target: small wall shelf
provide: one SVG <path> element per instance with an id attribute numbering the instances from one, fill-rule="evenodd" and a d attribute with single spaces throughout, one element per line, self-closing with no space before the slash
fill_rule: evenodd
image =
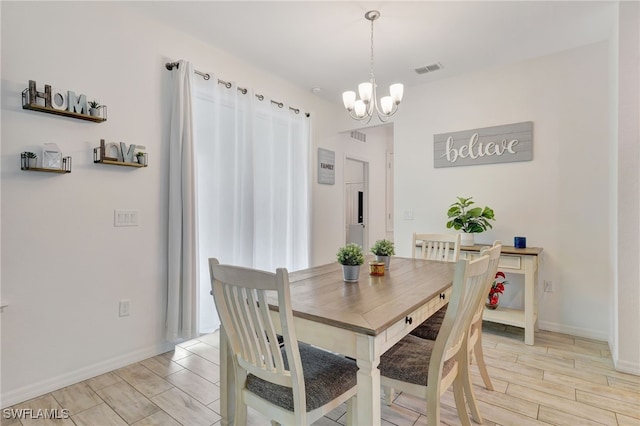
<path id="1" fill-rule="evenodd" d="M 71 157 L 69 156 L 62 158 L 62 168 L 58 169 L 47 168 L 35 167 L 29 167 L 28 163 L 28 159 L 24 151 L 21 155 L 21 170 L 27 171 L 40 172 L 55 173 L 62 174 L 71 173 Z"/>
<path id="2" fill-rule="evenodd" d="M 92 116 L 88 114 L 83 114 L 59 109 L 36 104 L 38 103 L 33 102 L 30 96 L 29 88 L 23 90 L 22 95 L 22 109 L 31 110 L 46 113 L 63 116 L 94 122 L 99 123 L 103 122 L 107 120 L 107 106 L 105 105 L 101 106 L 103 116 Z"/>
<path id="3" fill-rule="evenodd" d="M 146 163 L 145 165 L 137 163 L 130 163 L 121 161 L 105 160 L 94 160 L 94 163 L 120 166 L 133 167 L 138 168 L 147 167 Z"/>

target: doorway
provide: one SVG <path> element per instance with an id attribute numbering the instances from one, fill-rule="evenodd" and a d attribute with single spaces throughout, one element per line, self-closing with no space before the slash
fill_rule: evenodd
<path id="1" fill-rule="evenodd" d="M 368 178 L 369 166 L 368 162 L 352 158 L 347 157 L 345 161 L 345 205 L 346 243 L 354 243 L 359 245 L 364 248 L 368 246 L 367 232 L 368 228 Z"/>

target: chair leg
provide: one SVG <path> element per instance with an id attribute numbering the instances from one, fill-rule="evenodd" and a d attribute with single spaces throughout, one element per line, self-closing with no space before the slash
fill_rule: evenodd
<path id="1" fill-rule="evenodd" d="M 247 422 L 247 405 L 245 404 L 242 392 L 242 385 L 245 381 L 246 377 L 246 372 L 240 368 L 236 366 L 236 371 L 235 378 L 236 382 L 237 390 L 235 397 L 235 415 L 234 426 L 246 426 Z"/>
<path id="2" fill-rule="evenodd" d="M 347 401 L 346 424 L 348 426 L 354 425 L 353 407 L 354 399 L 357 397 L 355 396 L 354 396 Z"/>
<path id="3" fill-rule="evenodd" d="M 393 402 L 394 396 L 394 388 L 387 386 L 383 386 L 384 398 L 384 400 L 387 406 L 391 406 Z"/>
<path id="4" fill-rule="evenodd" d="M 469 361 L 468 363 L 469 352 L 467 348 L 462 352 L 462 359 L 459 365 L 459 370 L 453 384 L 454 388 L 454 396 L 458 396 L 455 393 L 457 387 L 463 394 L 461 398 L 463 411 L 465 409 L 465 416 L 468 422 L 468 416 L 466 413 L 466 406 L 464 403 L 464 399 L 465 395 L 471 413 L 471 417 L 477 422 L 481 424 L 483 420 L 476 402 L 475 395 L 471 379 Z M 456 397 L 456 407 L 460 406 Z M 460 409 L 458 409 L 459 413 L 460 415 Z"/>
<path id="5" fill-rule="evenodd" d="M 485 364 L 484 360 L 482 344 L 482 334 L 481 330 L 478 330 L 478 334 L 476 342 L 473 349 L 474 351 L 474 356 L 476 360 L 476 364 L 479 370 L 481 376 L 485 385 L 486 389 L 493 391 L 494 389 Z"/>
<path id="6" fill-rule="evenodd" d="M 465 401 L 465 393 L 464 384 L 465 380 L 463 379 L 464 371 L 460 371 L 453 383 L 453 388 L 454 398 L 458 415 L 463 426 L 472 426 L 467 411 Z M 480 419 L 479 423 L 482 423 L 482 419 Z M 439 424 L 438 422 L 433 424 Z"/>
<path id="7" fill-rule="evenodd" d="M 247 422 L 247 407 L 245 403 L 244 405 L 243 399 L 241 395 L 237 395 L 235 403 L 235 419 L 234 426 L 246 426 Z"/>
<path id="8" fill-rule="evenodd" d="M 431 387 L 430 392 L 427 392 L 427 405 L 426 409 L 427 419 L 427 425 L 440 425 L 440 400 L 441 394 L 440 379 L 438 376 L 438 379 L 432 382 L 428 380 L 427 388 Z"/>

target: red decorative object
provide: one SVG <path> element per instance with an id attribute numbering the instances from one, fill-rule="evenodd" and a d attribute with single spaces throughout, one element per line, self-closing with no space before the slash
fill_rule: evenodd
<path id="1" fill-rule="evenodd" d="M 495 276 L 494 281 L 490 289 L 487 301 L 485 304 L 486 307 L 493 310 L 497 308 L 499 304 L 499 295 L 504 293 L 504 285 L 509 283 L 505 279 L 505 275 L 502 271 L 498 271 Z"/>

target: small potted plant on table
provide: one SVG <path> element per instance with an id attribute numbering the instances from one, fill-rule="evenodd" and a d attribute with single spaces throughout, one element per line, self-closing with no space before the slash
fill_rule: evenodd
<path id="1" fill-rule="evenodd" d="M 345 282 L 358 282 L 360 267 L 364 262 L 364 255 L 360 246 L 354 243 L 350 243 L 345 246 L 340 248 L 337 254 L 337 260 L 343 267 L 343 277 Z"/>
<path id="2" fill-rule="evenodd" d="M 380 262 L 384 262 L 385 266 L 384 267 L 385 271 L 389 269 L 391 256 L 395 254 L 394 243 L 391 241 L 384 239 L 380 240 L 377 240 L 371 248 L 370 251 L 375 255 L 376 261 Z"/>
<path id="3" fill-rule="evenodd" d="M 480 233 L 485 231 L 492 226 L 489 220 L 495 220 L 494 215 L 494 211 L 487 206 L 483 207 L 468 208 L 473 204 L 472 197 L 467 198 L 457 197 L 458 201 L 450 206 L 447 215 L 449 219 L 446 225 L 448 229 L 452 228 L 462 231 L 461 240 L 461 245 L 466 246 L 470 246 L 474 245 L 474 233 Z"/>

